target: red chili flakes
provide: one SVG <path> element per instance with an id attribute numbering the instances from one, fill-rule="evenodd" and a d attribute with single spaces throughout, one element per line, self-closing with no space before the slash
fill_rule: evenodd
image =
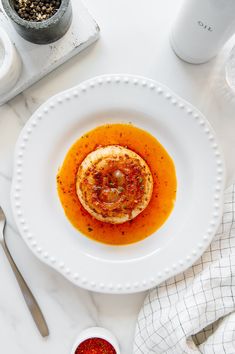
<path id="1" fill-rule="evenodd" d="M 104 339 L 100 338 L 91 338 L 82 342 L 77 348 L 75 352 L 75 354 L 116 354 L 116 350 L 114 348 L 109 342 Z"/>

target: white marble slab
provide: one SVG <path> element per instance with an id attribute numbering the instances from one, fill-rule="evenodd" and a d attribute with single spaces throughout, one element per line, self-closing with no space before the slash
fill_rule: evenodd
<path id="1" fill-rule="evenodd" d="M 19 79 L 13 89 L 0 96 L 0 105 L 6 102 L 20 93 L 62 64 L 97 40 L 99 36 L 99 26 L 89 13 L 83 4 L 80 0 L 72 0 L 73 17 L 71 25 L 66 34 L 59 40 L 53 43 L 45 45 L 40 45 L 29 42 L 23 39 L 15 30 L 10 20 L 6 15 L 0 5 L 0 24 L 6 31 L 17 49 L 22 61 L 22 71 Z"/>
<path id="2" fill-rule="evenodd" d="M 0 203 L 5 209 L 9 223 L 6 229 L 9 246 L 21 270 L 38 300 L 46 317 L 51 332 L 50 337 L 44 340 L 40 337 L 25 305 L 13 275 L 0 249 L 0 352 L 6 354 L 69 354 L 73 340 L 80 330 L 88 326 L 97 324 L 109 328 L 118 338 L 121 346 L 122 354 L 132 354 L 132 345 L 136 318 L 145 294 L 121 296 L 102 295 L 85 291 L 74 286 L 36 259 L 31 253 L 18 234 L 12 216 L 9 196 L 12 172 L 12 159 L 15 142 L 22 127 L 32 113 L 49 97 L 82 81 L 96 75 L 107 73 L 126 73 L 143 75 L 161 81 L 201 110 L 206 116 L 214 128 L 224 151 L 227 166 L 228 184 L 235 178 L 235 142 L 234 138 L 235 124 L 235 97 L 227 86 L 224 77 L 224 63 L 227 55 L 225 50 L 216 60 L 206 64 L 195 66 L 183 62 L 174 55 L 169 44 L 168 37 L 170 27 L 180 4 L 180 0 L 148 0 L 127 0 L 112 1 L 108 0 L 85 0 L 85 4 L 101 27 L 101 38 L 93 45 L 61 66 L 0 108 Z"/>

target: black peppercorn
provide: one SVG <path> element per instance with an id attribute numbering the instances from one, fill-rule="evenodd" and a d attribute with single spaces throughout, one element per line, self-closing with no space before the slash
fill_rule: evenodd
<path id="1" fill-rule="evenodd" d="M 61 0 L 60 1 L 50 0 L 15 0 L 14 3 L 14 7 L 19 16 L 23 19 L 29 21 L 34 21 L 39 22 L 48 19 L 56 13 L 61 4 Z"/>

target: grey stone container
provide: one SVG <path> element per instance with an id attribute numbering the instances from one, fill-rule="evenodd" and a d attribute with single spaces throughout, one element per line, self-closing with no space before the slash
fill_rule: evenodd
<path id="1" fill-rule="evenodd" d="M 53 16 L 46 20 L 39 22 L 31 22 L 23 19 L 19 16 L 14 8 L 14 0 L 2 0 L 2 4 L 5 11 L 7 15 L 11 20 L 16 30 L 22 37 L 28 41 L 38 44 L 46 44 L 51 43 L 59 39 L 66 33 L 70 26 L 72 19 L 72 8 L 70 0 L 61 0 L 61 4 L 58 10 Z"/>

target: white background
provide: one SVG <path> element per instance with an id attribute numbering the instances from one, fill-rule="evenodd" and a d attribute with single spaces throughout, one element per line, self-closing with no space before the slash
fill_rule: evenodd
<path id="1" fill-rule="evenodd" d="M 104 326 L 113 331 L 120 340 L 122 354 L 131 354 L 136 319 L 145 294 L 122 296 L 103 295 L 88 292 L 75 287 L 54 271 L 38 261 L 27 248 L 17 233 L 10 208 L 10 200 L 9 196 L 12 171 L 12 159 L 15 142 L 23 125 L 39 105 L 52 95 L 93 76 L 108 73 L 127 73 L 147 76 L 163 83 L 201 110 L 206 116 L 214 128 L 224 151 L 227 167 L 227 185 L 235 178 L 234 156 L 235 152 L 235 95 L 227 87 L 224 77 L 224 65 L 231 42 L 215 60 L 203 65 L 196 66 L 185 63 L 176 57 L 169 44 L 169 32 L 181 1 L 171 0 L 118 0 L 85 0 L 87 7 L 101 27 L 101 36 L 98 42 L 65 64 L 22 94 L 0 108 L 0 202 L 6 212 L 9 223 L 6 230 L 9 246 L 19 267 L 41 305 L 50 329 L 50 337 L 43 340 L 38 333 L 28 311 L 13 275 L 1 250 L 0 253 L 0 352 L 6 354 L 68 354 L 76 336 L 83 328 L 93 325 Z"/>

